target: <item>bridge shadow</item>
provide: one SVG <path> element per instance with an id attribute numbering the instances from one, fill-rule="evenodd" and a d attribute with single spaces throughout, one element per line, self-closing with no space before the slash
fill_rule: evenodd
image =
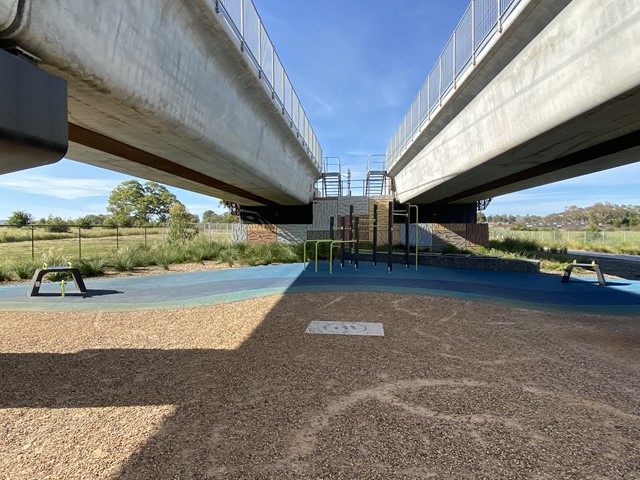
<path id="1" fill-rule="evenodd" d="M 105 289 L 87 289 L 87 292 L 76 292 L 78 291 L 65 292 L 65 297 L 79 297 L 88 298 L 104 296 L 111 295 L 124 294 L 124 292 L 119 290 Z M 61 294 L 58 292 L 40 292 L 36 295 L 39 297 L 61 297 Z"/>
<path id="2" fill-rule="evenodd" d="M 256 472 L 265 464 L 275 464 L 283 459 L 283 453 L 289 445 L 288 433 L 292 435 L 302 411 L 310 407 L 321 408 L 326 394 L 355 386 L 350 373 L 344 370 L 340 360 L 349 350 L 352 341 L 334 337 L 329 343 L 324 335 L 304 335 L 309 319 L 308 315 L 298 316 L 295 312 L 313 311 L 322 319 L 322 305 L 309 305 L 302 295 L 289 295 L 276 305 L 247 339 L 236 350 L 210 349 L 115 348 L 84 350 L 72 353 L 0 353 L 0 409 L 65 409 L 172 406 L 173 411 L 145 443 L 130 456 L 115 478 L 128 479 L 153 478 L 219 478 L 223 472 Z M 367 337 L 358 342 L 375 365 L 375 348 L 380 340 Z M 324 369 L 310 368 L 308 353 L 312 351 L 315 363 L 323 364 Z M 329 303 L 334 294 L 321 294 L 322 301 Z M 337 312 L 330 312 L 328 318 L 335 318 Z"/>
<path id="3" fill-rule="evenodd" d="M 326 410 L 328 399 L 358 390 L 377 387 L 391 374 L 393 379 L 412 378 L 422 375 L 413 362 L 407 362 L 398 339 L 371 337 L 347 337 L 303 334 L 310 320 L 385 321 L 385 327 L 407 318 L 407 310 L 391 308 L 391 295 L 364 305 L 357 302 L 357 294 L 344 301 L 340 292 L 313 295 L 285 295 L 236 349 L 191 348 L 187 349 L 143 348 L 90 349 L 71 353 L 0 353 L 0 409 L 27 408 L 66 409 L 104 407 L 130 407 L 173 406 L 174 410 L 144 444 L 129 456 L 115 477 L 122 479 L 157 478 L 258 478 L 266 468 L 268 478 L 283 478 L 284 472 L 300 474 L 300 458 L 313 450 L 313 442 L 302 433 L 309 424 L 308 413 Z M 432 369 L 432 344 L 413 344 L 410 357 L 427 359 L 420 369 Z M 295 292 L 298 285 L 308 289 L 313 273 L 305 273 L 289 289 Z M 95 290 L 105 295 L 120 292 Z M 485 315 L 490 316 L 491 308 L 487 306 Z"/>

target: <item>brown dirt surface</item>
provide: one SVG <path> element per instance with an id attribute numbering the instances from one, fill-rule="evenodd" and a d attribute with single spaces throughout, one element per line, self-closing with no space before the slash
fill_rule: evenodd
<path id="1" fill-rule="evenodd" d="M 615 317 L 535 311 L 441 297 L 363 293 L 320 293 L 265 297 L 242 302 L 189 309 L 119 313 L 102 312 L 62 313 L 0 312 L 0 479 L 145 479 L 150 478 L 219 479 L 620 478 L 640 478 L 640 317 Z M 314 335 L 303 333 L 311 320 L 383 322 L 385 337 Z"/>

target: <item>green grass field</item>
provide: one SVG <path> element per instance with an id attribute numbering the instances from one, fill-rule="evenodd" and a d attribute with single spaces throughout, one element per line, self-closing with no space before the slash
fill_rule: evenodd
<path id="1" fill-rule="evenodd" d="M 521 231 L 502 228 L 494 228 L 490 226 L 490 238 L 495 239 L 512 237 L 523 240 L 533 240 L 544 246 L 554 246 L 563 245 L 570 249 L 593 250 L 599 251 L 637 254 L 640 250 L 640 231 L 625 231 L 621 230 L 596 232 L 582 231 L 549 230 Z"/>
<path id="2" fill-rule="evenodd" d="M 150 248 L 155 244 L 164 243 L 166 239 L 166 230 L 162 228 L 127 228 L 119 228 L 116 236 L 116 229 L 108 228 L 81 229 L 79 238 L 78 228 L 72 227 L 69 233 L 51 233 L 39 227 L 33 229 L 33 242 L 31 228 L 20 228 L 2 227 L 0 231 L 0 263 L 13 263 L 33 260 L 39 263 L 44 254 L 52 250 L 60 253 L 70 259 L 84 259 L 101 256 L 105 256 L 125 248 L 145 245 Z M 230 230 L 210 230 L 201 234 L 213 241 L 227 241 L 230 237 Z"/>

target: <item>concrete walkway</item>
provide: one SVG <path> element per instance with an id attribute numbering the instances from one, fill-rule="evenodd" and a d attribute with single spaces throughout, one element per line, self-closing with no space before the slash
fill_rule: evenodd
<path id="1" fill-rule="evenodd" d="M 575 311 L 608 314 L 640 314 L 640 282 L 628 280 L 609 280 L 606 287 L 599 287 L 595 278 L 572 277 L 569 284 L 560 284 L 561 275 L 495 272 L 427 267 L 406 270 L 400 265 L 395 265 L 393 272 L 388 273 L 385 265 L 372 266 L 362 262 L 359 271 L 350 266 L 340 269 L 337 263 L 333 275 L 329 275 L 327 262 L 320 265 L 318 273 L 314 273 L 312 264 L 304 272 L 302 263 L 294 264 L 194 272 L 105 279 L 95 278 L 86 279 L 87 292 L 83 294 L 75 292 L 70 284 L 65 298 L 60 297 L 58 283 L 45 283 L 41 289 L 41 296 L 28 298 L 26 285 L 0 287 L 0 311 L 124 311 L 180 308 L 232 302 L 269 295 L 316 291 L 344 291 L 392 292 L 453 297 L 484 302 L 505 304 L 544 310 Z"/>

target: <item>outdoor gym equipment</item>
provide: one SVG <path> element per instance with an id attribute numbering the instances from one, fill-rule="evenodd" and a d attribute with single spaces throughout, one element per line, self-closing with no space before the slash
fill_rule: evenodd
<path id="1" fill-rule="evenodd" d="M 405 217 L 405 268 L 409 269 L 409 258 L 410 244 L 409 240 L 410 232 L 410 225 L 411 209 L 416 208 L 414 229 L 415 233 L 415 269 L 418 270 L 418 245 L 419 241 L 418 232 L 418 205 L 405 204 L 405 210 L 394 210 L 393 202 L 389 202 L 388 240 L 388 271 L 391 272 L 393 267 L 392 265 L 393 243 L 393 231 L 394 217 L 399 216 Z M 374 214 L 377 214 L 376 209 L 374 209 Z"/>
<path id="2" fill-rule="evenodd" d="M 341 218 L 341 224 L 338 229 L 341 233 L 341 240 L 334 239 L 334 217 L 330 217 L 330 239 L 310 240 L 303 241 L 303 255 L 304 269 L 306 272 L 307 262 L 307 244 L 315 243 L 314 270 L 317 274 L 318 268 L 318 246 L 322 243 L 329 243 L 330 255 L 330 274 L 332 273 L 333 261 L 333 247 L 338 244 L 341 247 L 340 260 L 341 269 L 344 267 L 345 259 L 345 245 L 349 246 L 350 263 L 353 263 L 356 269 L 359 267 L 359 217 L 356 216 L 349 229 L 349 240 L 345 239 L 347 229 L 345 227 L 345 219 Z M 351 249 L 352 243 L 355 247 L 355 255 L 351 255 Z M 353 231 L 356 240 L 351 239 Z M 353 212 L 353 207 L 351 207 L 351 215 Z"/>
<path id="3" fill-rule="evenodd" d="M 599 285 L 602 286 L 606 286 L 606 282 L 598 264 L 594 260 L 590 263 L 578 263 L 575 259 L 573 263 L 568 264 L 564 271 L 561 283 L 568 283 L 572 272 L 573 268 L 581 268 L 587 270 L 593 271 L 596 273 Z"/>

